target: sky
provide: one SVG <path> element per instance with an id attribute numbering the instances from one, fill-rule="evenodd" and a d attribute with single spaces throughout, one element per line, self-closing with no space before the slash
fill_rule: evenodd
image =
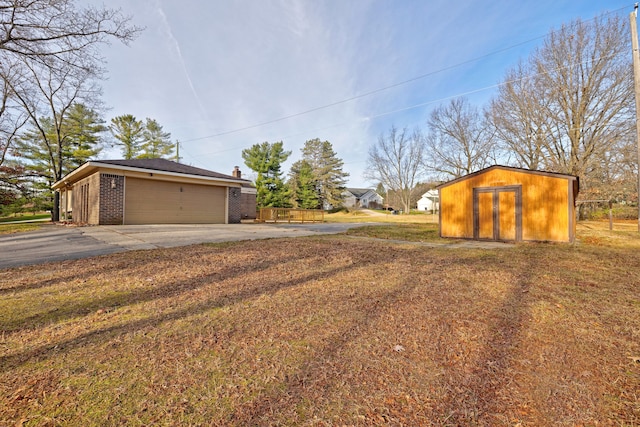
<path id="1" fill-rule="evenodd" d="M 374 188 L 377 184 L 364 178 L 369 148 L 392 127 L 424 130 L 431 109 L 462 95 L 480 109 L 490 101 L 507 70 L 528 57 L 550 31 L 577 19 L 588 20 L 604 12 L 628 16 L 635 3 L 621 0 L 306 0 L 109 0 L 106 7 L 119 8 L 144 30 L 127 46 L 117 41 L 103 47 L 108 77 L 102 84 L 106 120 L 125 114 L 157 120 L 180 144 L 180 162 L 230 175 L 237 164 L 247 179 L 254 176 L 242 161 L 242 150 L 260 142 L 282 142 L 291 155 L 282 168 L 285 178 L 292 163 L 300 159 L 305 141 L 316 138 L 329 141 L 349 174 L 347 187 Z M 119 148 L 106 148 L 100 158 L 122 158 Z M 78 5 L 103 5 L 97 0 L 79 0 Z"/>

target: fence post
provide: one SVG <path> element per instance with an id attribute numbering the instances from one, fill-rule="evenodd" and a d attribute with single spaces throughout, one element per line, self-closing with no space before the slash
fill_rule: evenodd
<path id="1" fill-rule="evenodd" d="M 613 230 L 613 223 L 612 206 L 612 202 L 610 199 L 609 204 L 609 229 L 610 231 Z"/>

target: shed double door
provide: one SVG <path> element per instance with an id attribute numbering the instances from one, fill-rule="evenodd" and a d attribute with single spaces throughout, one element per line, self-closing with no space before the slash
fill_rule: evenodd
<path id="1" fill-rule="evenodd" d="M 521 186 L 506 186 L 499 187 L 474 188 L 473 192 L 474 226 L 474 239 L 504 241 L 522 241 L 522 191 Z"/>

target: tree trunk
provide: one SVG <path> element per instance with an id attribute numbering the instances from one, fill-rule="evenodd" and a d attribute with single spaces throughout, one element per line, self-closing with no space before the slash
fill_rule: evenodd
<path id="1" fill-rule="evenodd" d="M 60 219 L 59 215 L 60 211 L 60 194 L 58 191 L 54 191 L 53 200 L 53 207 L 51 215 L 52 217 L 52 221 L 57 223 Z"/>

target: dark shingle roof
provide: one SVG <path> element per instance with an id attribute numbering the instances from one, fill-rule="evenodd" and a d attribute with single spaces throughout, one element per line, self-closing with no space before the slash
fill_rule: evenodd
<path id="1" fill-rule="evenodd" d="M 159 171 L 187 174 L 207 177 L 245 181 L 244 179 L 239 179 L 232 176 L 191 166 L 160 158 L 155 158 L 151 159 L 139 159 L 103 160 L 96 160 L 91 163 L 100 163 L 128 167 L 140 168 Z"/>
<path id="2" fill-rule="evenodd" d="M 375 191 L 371 189 L 361 188 L 347 188 L 346 190 L 350 192 L 354 196 L 357 198 L 359 198 L 361 197 L 368 192 L 373 191 Z"/>

